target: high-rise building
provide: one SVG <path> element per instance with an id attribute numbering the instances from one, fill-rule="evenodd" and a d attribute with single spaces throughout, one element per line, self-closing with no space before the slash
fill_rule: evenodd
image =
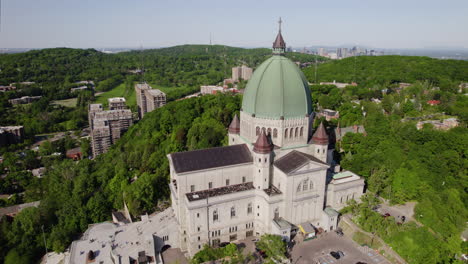
<path id="1" fill-rule="evenodd" d="M 252 68 L 250 68 L 244 65 L 241 66 L 232 68 L 232 80 L 235 82 L 239 81 L 241 79 L 245 80 L 249 80 L 251 78 L 252 74 Z"/>
<path id="2" fill-rule="evenodd" d="M 337 58 L 340 59 L 348 57 L 348 48 L 337 48 Z"/>
<path id="3" fill-rule="evenodd" d="M 124 98 L 109 98 L 109 105 L 112 110 L 103 110 L 102 104 L 90 104 L 88 115 L 91 132 L 91 142 L 93 154 L 93 158 L 100 154 L 107 152 L 111 145 L 114 144 L 133 123 L 133 117 L 130 109 L 126 109 L 125 100 L 120 100 Z"/>
<path id="4" fill-rule="evenodd" d="M 321 56 L 327 56 L 327 51 L 326 53 L 325 48 L 318 48 L 318 55 Z"/>
<path id="5" fill-rule="evenodd" d="M 126 103 L 126 102 L 125 98 L 121 97 L 116 97 L 114 98 L 109 98 L 108 100 L 109 110 L 114 110 L 125 109 L 127 108 Z"/>
<path id="6" fill-rule="evenodd" d="M 145 83 L 140 83 L 135 85 L 135 90 L 137 99 L 138 109 L 138 114 L 140 119 L 144 117 L 145 114 L 165 105 L 166 103 L 166 94 L 158 89 L 153 89 L 149 84 Z"/>

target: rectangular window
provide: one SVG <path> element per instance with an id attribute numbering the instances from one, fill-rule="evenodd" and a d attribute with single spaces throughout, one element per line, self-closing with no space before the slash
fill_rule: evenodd
<path id="1" fill-rule="evenodd" d="M 229 186 L 230 184 L 230 180 L 228 179 L 226 179 L 226 186 Z"/>
<path id="2" fill-rule="evenodd" d="M 237 240 L 237 234 L 233 234 L 235 235 L 230 235 L 230 238 L 229 236 L 230 241 L 234 241 Z"/>
<path id="3" fill-rule="evenodd" d="M 246 177 L 244 175 L 242 178 L 242 183 L 245 183 L 246 181 Z"/>
<path id="4" fill-rule="evenodd" d="M 191 185 L 190 187 L 190 191 L 193 192 L 195 191 L 195 185 Z"/>
<path id="5" fill-rule="evenodd" d="M 211 189 L 212 187 L 212 182 L 209 182 L 208 186 L 209 184 L 208 188 Z"/>

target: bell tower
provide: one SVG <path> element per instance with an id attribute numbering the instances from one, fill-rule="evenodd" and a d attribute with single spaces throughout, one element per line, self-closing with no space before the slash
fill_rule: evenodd
<path id="1" fill-rule="evenodd" d="M 273 145 L 271 144 L 264 131 L 261 131 L 260 135 L 258 136 L 257 140 L 253 146 L 254 172 L 253 171 L 254 179 L 254 187 L 257 189 L 266 189 L 269 187 L 270 183 L 271 155 L 272 156 Z"/>
<path id="2" fill-rule="evenodd" d="M 328 152 L 329 138 L 322 121 L 317 129 L 313 135 L 313 136 L 310 142 L 308 142 L 312 144 L 312 155 L 317 158 L 323 162 L 328 163 Z"/>

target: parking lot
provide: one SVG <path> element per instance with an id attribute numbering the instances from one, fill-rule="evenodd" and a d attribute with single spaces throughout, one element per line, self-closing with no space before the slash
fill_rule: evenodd
<path id="1" fill-rule="evenodd" d="M 314 264 L 318 263 L 323 264 L 333 264 L 348 263 L 353 264 L 359 262 L 370 264 L 389 264 L 390 262 L 373 250 L 367 247 L 362 247 L 358 245 L 353 241 L 345 236 L 339 236 L 333 232 L 326 234 L 322 237 L 307 241 L 302 242 L 296 245 L 295 246 L 292 251 L 292 264 Z M 338 251 L 338 250 L 342 251 L 345 256 L 337 260 L 330 255 L 330 251 Z"/>

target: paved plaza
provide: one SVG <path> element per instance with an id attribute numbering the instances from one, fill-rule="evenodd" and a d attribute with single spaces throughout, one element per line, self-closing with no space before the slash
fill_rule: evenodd
<path id="1" fill-rule="evenodd" d="M 333 232 L 322 235 L 322 237 L 296 244 L 292 251 L 292 264 L 314 264 L 318 263 L 323 264 L 333 264 L 348 263 L 353 264 L 359 262 L 363 262 L 369 264 L 389 264 L 390 262 L 373 250 L 367 247 L 361 247 L 349 238 L 344 236 L 339 236 Z M 340 250 L 346 255 L 338 260 L 328 254 L 332 251 L 337 251 Z"/>

